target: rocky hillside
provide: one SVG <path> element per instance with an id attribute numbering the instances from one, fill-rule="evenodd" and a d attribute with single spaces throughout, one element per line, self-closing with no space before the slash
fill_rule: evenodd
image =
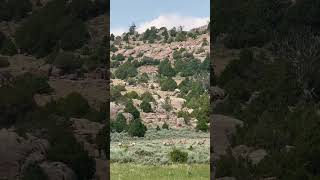
<path id="1" fill-rule="evenodd" d="M 132 103 L 134 107 L 140 113 L 139 117 L 146 126 L 151 128 L 161 127 L 165 124 L 168 124 L 170 128 L 183 128 L 181 127 L 193 128 L 197 127 L 200 120 L 206 127 L 208 122 L 206 117 L 201 117 L 199 113 L 204 112 L 203 116 L 206 116 L 206 111 L 208 103 L 207 85 L 209 84 L 209 45 L 210 37 L 206 27 L 199 28 L 188 32 L 176 28 L 169 30 L 162 28 L 158 29 L 153 27 L 141 34 L 134 31 L 134 26 L 132 26 L 129 31 L 121 36 L 115 37 L 111 34 L 111 57 L 112 85 L 111 94 L 112 98 L 111 109 L 111 119 L 116 120 L 119 114 L 123 114 L 126 118 L 128 123 L 135 119 L 134 114 L 127 108 Z"/>

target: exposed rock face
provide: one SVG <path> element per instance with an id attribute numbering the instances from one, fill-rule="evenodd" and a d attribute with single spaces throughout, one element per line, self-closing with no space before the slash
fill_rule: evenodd
<path id="1" fill-rule="evenodd" d="M 37 105 L 42 106 L 44 106 L 48 103 L 53 100 L 53 97 L 51 95 L 41 94 L 35 94 L 33 98 L 34 98 L 34 99 L 37 104 Z"/>
<path id="2" fill-rule="evenodd" d="M 206 55 L 209 51 L 209 46 L 202 46 L 203 40 L 203 38 L 206 38 L 209 42 L 211 37 L 207 34 L 202 34 L 196 39 L 188 39 L 188 41 L 178 42 L 173 42 L 169 44 L 153 43 L 155 44 L 145 44 L 141 41 L 136 41 L 129 44 L 134 48 L 132 49 L 121 49 L 114 54 L 118 54 L 120 53 L 127 57 L 130 56 L 137 58 L 139 53 L 143 53 L 145 55 L 143 56 L 151 57 L 154 59 L 162 60 L 166 58 L 168 58 L 172 59 L 173 53 L 175 49 L 184 48 L 189 52 L 187 53 L 191 53 L 194 51 L 199 49 L 203 49 L 203 52 L 199 53 L 194 53 L 195 58 L 202 60 L 206 57 Z"/>
<path id="3" fill-rule="evenodd" d="M 267 154 L 267 152 L 263 149 L 259 149 L 257 150 L 256 150 L 250 153 L 249 156 L 249 157 L 253 164 L 258 164 L 261 160 L 265 159 L 264 158 Z"/>
<path id="4" fill-rule="evenodd" d="M 133 120 L 133 115 L 129 113 L 123 113 L 124 117 L 125 117 L 128 124 Z"/>
<path id="5" fill-rule="evenodd" d="M 224 98 L 225 94 L 224 90 L 217 86 L 212 87 L 210 89 L 211 95 L 213 100 L 217 99 L 221 99 Z"/>
<path id="6" fill-rule="evenodd" d="M 40 164 L 40 166 L 47 175 L 49 180 L 75 180 L 77 179 L 75 174 L 72 169 L 71 170 L 68 166 L 63 163 L 59 162 L 44 162 Z"/>
<path id="7" fill-rule="evenodd" d="M 230 145 L 229 139 L 228 138 L 231 134 L 235 132 L 236 128 L 237 125 L 242 126 L 243 122 L 237 119 L 230 117 L 222 115 L 212 115 L 211 120 L 211 127 L 213 131 L 213 135 L 211 139 L 211 143 L 213 144 L 213 148 L 214 152 L 218 155 L 225 154 L 227 149 Z"/>
<path id="8" fill-rule="evenodd" d="M 239 145 L 235 147 L 232 149 L 232 152 L 233 156 L 238 157 L 247 157 L 249 154 L 251 150 L 250 148 L 245 145 Z"/>
<path id="9" fill-rule="evenodd" d="M 49 147 L 48 141 L 41 139 L 36 138 L 32 136 L 28 135 L 26 139 L 20 136 L 15 132 L 11 129 L 1 129 L 0 132 L 0 177 L 5 177 L 9 179 L 15 179 L 19 177 L 23 171 L 24 168 L 31 163 L 36 162 L 40 162 L 46 159 L 46 153 Z"/>
<path id="10" fill-rule="evenodd" d="M 112 120 L 116 119 L 117 114 L 123 111 L 124 107 L 124 106 L 116 104 L 115 102 L 111 102 L 110 105 L 110 119 L 114 119 Z"/>

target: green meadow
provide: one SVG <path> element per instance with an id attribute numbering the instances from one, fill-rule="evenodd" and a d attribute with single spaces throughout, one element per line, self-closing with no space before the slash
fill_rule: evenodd
<path id="1" fill-rule="evenodd" d="M 189 165 L 185 164 L 179 164 L 160 166 L 141 165 L 130 163 L 111 163 L 111 179 L 114 180 L 208 180 L 210 177 L 210 168 L 209 164 L 193 164 Z"/>

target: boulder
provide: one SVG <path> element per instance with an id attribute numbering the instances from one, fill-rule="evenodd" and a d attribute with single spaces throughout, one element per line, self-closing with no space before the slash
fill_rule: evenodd
<path id="1" fill-rule="evenodd" d="M 213 150 L 217 155 L 221 155 L 226 153 L 226 151 L 230 145 L 229 138 L 231 134 L 235 132 L 236 128 L 236 126 L 243 126 L 243 122 L 237 119 L 228 116 L 220 115 L 215 114 L 211 116 L 211 124 L 210 128 L 212 128 L 213 132 L 211 139 L 211 143 L 213 144 Z"/>
<path id="2" fill-rule="evenodd" d="M 180 127 L 185 126 L 185 122 L 184 118 L 180 117 L 182 118 L 177 118 L 176 121 L 176 126 Z"/>
<path id="3" fill-rule="evenodd" d="M 127 123 L 130 123 L 133 119 L 133 115 L 130 113 L 123 113 L 123 114 L 126 119 Z"/>
<path id="4" fill-rule="evenodd" d="M 254 165 L 258 164 L 260 161 L 264 159 L 264 158 L 267 154 L 267 152 L 263 149 L 259 149 L 254 151 L 253 151 L 248 155 L 250 160 L 251 160 Z"/>
<path id="5" fill-rule="evenodd" d="M 39 162 L 45 160 L 46 153 L 49 148 L 49 144 L 47 140 L 37 138 L 32 136 L 28 134 L 24 137 L 19 136 L 13 129 L 1 129 L 0 132 L 0 177 L 11 179 L 15 179 L 21 175 L 25 167 L 27 167 L 30 163 L 34 163 Z"/>
<path id="6" fill-rule="evenodd" d="M 237 146 L 232 149 L 232 153 L 234 157 L 242 157 L 244 158 L 248 156 L 251 150 L 250 148 L 245 145 L 239 145 Z"/>
<path id="7" fill-rule="evenodd" d="M 212 87 L 210 89 L 211 95 L 213 99 L 213 100 L 218 99 L 223 99 L 225 95 L 225 91 L 219 87 L 217 86 Z"/>

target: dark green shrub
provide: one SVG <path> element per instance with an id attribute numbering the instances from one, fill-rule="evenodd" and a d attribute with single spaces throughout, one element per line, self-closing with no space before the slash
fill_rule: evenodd
<path id="1" fill-rule="evenodd" d="M 131 63 L 127 62 L 121 65 L 116 69 L 115 73 L 114 73 L 117 78 L 121 79 L 125 79 L 129 77 L 135 77 L 138 73 L 138 72 L 135 66 L 134 67 Z"/>
<path id="2" fill-rule="evenodd" d="M 53 161 L 59 161 L 64 163 L 70 167 L 74 171 L 77 176 L 79 180 L 84 180 L 91 179 L 95 172 L 95 160 L 89 156 L 88 152 L 84 149 L 83 145 L 78 142 L 72 133 L 69 126 L 63 125 L 62 122 L 56 122 L 56 124 L 52 124 L 49 133 L 49 141 L 51 145 L 48 151 L 48 160 Z"/>
<path id="3" fill-rule="evenodd" d="M 169 33 L 171 37 L 175 37 L 177 33 L 177 31 L 175 27 L 173 27 L 169 32 Z"/>
<path id="4" fill-rule="evenodd" d="M 114 52 L 118 51 L 118 48 L 114 45 L 112 44 L 110 48 L 110 51 L 113 52 Z"/>
<path id="5" fill-rule="evenodd" d="M 55 108 L 55 112 L 60 114 L 62 116 L 70 117 L 81 118 L 88 114 L 90 111 L 90 107 L 87 100 L 80 94 L 76 92 L 73 92 L 64 98 L 59 99 L 57 102 L 53 102 L 47 106 L 50 107 Z"/>
<path id="6" fill-rule="evenodd" d="M 4 127 L 8 126 L 9 127 L 15 124 L 19 117 L 23 117 L 31 110 L 35 107 L 35 103 L 34 101 L 32 92 L 28 89 L 22 89 L 15 87 L 0 87 L 0 112 L 1 110 L 0 117 L 0 127 Z"/>
<path id="7" fill-rule="evenodd" d="M 187 40 L 186 33 L 182 31 L 182 32 L 177 33 L 175 40 L 179 42 L 186 41 Z"/>
<path id="8" fill-rule="evenodd" d="M 131 121 L 129 125 L 128 132 L 130 136 L 144 137 L 146 130 L 146 126 L 142 123 L 140 119 L 136 119 L 132 121 Z"/>
<path id="9" fill-rule="evenodd" d="M 8 58 L 2 57 L 0 57 L 0 68 L 3 68 L 11 66 L 10 65 L 10 64 L 8 60 Z"/>
<path id="10" fill-rule="evenodd" d="M 30 0 L 9 0 L 7 1 L 1 1 L 0 4 L 0 21 L 9 21 L 13 20 L 18 21 L 27 16 L 28 12 L 30 12 L 32 9 L 32 4 Z"/>
<path id="11" fill-rule="evenodd" d="M 136 29 L 136 25 L 133 23 L 129 28 L 129 33 L 130 35 L 134 35 Z"/>
<path id="12" fill-rule="evenodd" d="M 23 174 L 22 180 L 47 180 L 48 178 L 48 177 L 42 169 L 38 164 L 30 164 L 24 169 Z"/>
<path id="13" fill-rule="evenodd" d="M 147 91 L 145 92 L 141 95 L 141 99 L 142 101 L 151 102 L 155 102 L 155 100 L 150 92 Z"/>
<path id="14" fill-rule="evenodd" d="M 171 77 L 175 76 L 176 74 L 175 70 L 173 69 L 168 59 L 164 59 L 166 60 L 161 61 L 158 68 L 159 68 L 159 74 L 166 76 Z"/>
<path id="15" fill-rule="evenodd" d="M 110 100 L 111 102 L 115 101 L 120 97 L 122 96 L 121 91 L 124 91 L 125 90 L 124 86 L 112 86 L 110 90 Z"/>
<path id="16" fill-rule="evenodd" d="M 113 59 L 110 63 L 110 67 L 112 68 L 116 68 L 120 66 L 120 62 L 118 61 L 113 61 Z"/>
<path id="17" fill-rule="evenodd" d="M 138 82 L 141 83 L 148 83 L 149 78 L 147 74 L 148 73 L 145 73 L 141 74 L 141 76 L 139 76 Z"/>
<path id="18" fill-rule="evenodd" d="M 153 112 L 152 108 L 150 103 L 146 101 L 142 101 L 142 104 L 141 102 L 140 107 L 143 111 L 144 112 L 148 113 Z"/>
<path id="19" fill-rule="evenodd" d="M 181 151 L 177 149 L 173 149 L 173 151 L 171 151 L 169 155 L 170 155 L 170 158 L 172 162 L 179 163 L 186 163 L 188 159 L 188 153 L 186 152 Z"/>
<path id="20" fill-rule="evenodd" d="M 56 67 L 60 68 L 63 72 L 64 73 L 71 73 L 78 69 L 82 67 L 82 61 L 72 53 L 70 52 L 60 52 L 56 57 L 53 63 Z"/>
<path id="21" fill-rule="evenodd" d="M 121 113 L 120 112 L 117 116 L 115 121 L 113 122 L 111 122 L 111 129 L 119 133 L 127 130 L 127 124 L 125 116 Z"/>
<path id="22" fill-rule="evenodd" d="M 129 91 L 131 92 L 126 93 L 124 96 L 130 99 L 139 99 L 140 98 L 137 92 L 133 91 Z"/>
<path id="23" fill-rule="evenodd" d="M 124 61 L 125 59 L 125 58 L 122 54 L 118 54 L 114 56 L 112 60 L 120 61 Z"/>
<path id="24" fill-rule="evenodd" d="M 16 88 L 19 88 L 29 92 L 33 94 L 40 93 L 38 94 L 43 94 L 52 92 L 53 90 L 48 83 L 48 78 L 43 76 L 40 76 L 29 73 L 24 73 L 24 74 L 17 76 L 13 82 L 14 83 Z"/>
<path id="25" fill-rule="evenodd" d="M 149 28 L 144 32 L 142 40 L 147 40 L 150 42 L 148 43 L 152 43 L 158 38 L 157 31 L 158 31 L 156 27 L 153 27 Z"/>
<path id="26" fill-rule="evenodd" d="M 204 132 L 207 132 L 209 127 L 206 121 L 201 119 L 199 120 L 198 120 L 197 124 L 196 129 Z"/>
<path id="27" fill-rule="evenodd" d="M 174 91 L 177 87 L 177 83 L 171 78 L 162 78 L 160 81 L 160 86 L 162 91 Z"/>
<path id="28" fill-rule="evenodd" d="M 162 124 L 162 129 L 169 129 L 169 126 L 165 121 L 163 125 Z"/>
<path id="29" fill-rule="evenodd" d="M 129 56 L 127 60 L 129 61 L 127 62 L 131 62 L 135 59 L 131 56 Z"/>
<path id="30" fill-rule="evenodd" d="M 85 24 L 80 20 L 72 18 L 64 18 L 60 23 L 60 28 L 64 29 L 63 33 L 60 38 L 60 47 L 65 50 L 74 50 L 80 48 L 86 43 L 89 38 L 89 34 L 87 31 Z"/>
<path id="31" fill-rule="evenodd" d="M 183 59 L 178 59 L 175 63 L 175 71 L 177 72 L 181 72 L 181 74 L 180 75 L 184 77 L 191 76 L 192 76 L 197 73 L 199 73 L 200 69 L 200 60 L 194 59 L 189 59 L 181 60 Z"/>
<path id="32" fill-rule="evenodd" d="M 46 6 L 38 10 L 37 13 L 34 13 L 23 22 L 21 26 L 20 25 L 15 34 L 17 46 L 22 50 L 22 53 L 26 53 L 42 57 L 47 55 L 53 51 L 59 48 L 63 48 L 65 50 L 74 50 L 79 48 L 89 39 L 88 33 L 85 26 L 83 22 L 76 17 L 70 14 L 71 13 L 68 9 L 68 4 L 63 0 L 55 0 L 47 3 Z"/>
<path id="33" fill-rule="evenodd" d="M 0 54 L 11 56 L 17 54 L 17 52 L 18 52 L 16 47 L 14 43 L 8 38 L 6 37 L 2 42 L 0 39 Z"/>
<path id="34" fill-rule="evenodd" d="M 124 111 L 129 113 L 132 114 L 134 119 L 140 118 L 140 113 L 134 105 L 131 99 L 126 105 L 125 109 L 124 110 Z"/>

